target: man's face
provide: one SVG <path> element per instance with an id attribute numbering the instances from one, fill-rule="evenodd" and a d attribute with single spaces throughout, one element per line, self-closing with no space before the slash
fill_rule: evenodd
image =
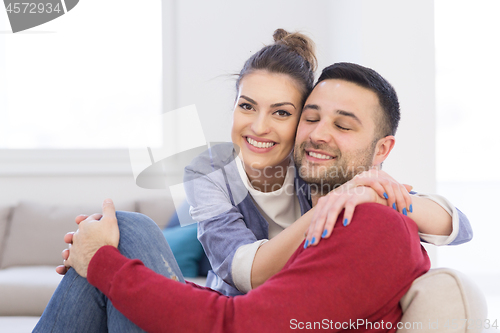
<path id="1" fill-rule="evenodd" d="M 377 95 L 372 91 L 347 81 L 335 79 L 324 80 L 316 86 L 305 103 L 297 131 L 294 154 L 295 162 L 301 176 L 306 182 L 317 185 L 319 190 L 324 194 L 350 180 L 357 174 L 370 168 L 374 165 L 380 163 L 375 157 L 376 147 L 376 119 L 381 116 L 382 112 Z"/>

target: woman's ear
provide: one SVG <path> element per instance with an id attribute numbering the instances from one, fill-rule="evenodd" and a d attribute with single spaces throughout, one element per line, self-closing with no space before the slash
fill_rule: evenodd
<path id="1" fill-rule="evenodd" d="M 395 143 L 395 137 L 391 135 L 385 137 L 378 140 L 376 144 L 374 158 L 373 163 L 374 167 L 379 165 L 387 158 L 394 147 Z"/>

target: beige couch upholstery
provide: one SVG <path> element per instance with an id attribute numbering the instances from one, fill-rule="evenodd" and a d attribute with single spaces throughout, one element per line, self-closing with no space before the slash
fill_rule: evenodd
<path id="1" fill-rule="evenodd" d="M 61 263 L 61 252 L 66 246 L 62 239 L 65 232 L 76 229 L 73 218 L 80 213 L 100 212 L 100 206 L 79 206 L 43 205 L 31 202 L 22 202 L 15 206 L 9 207 L 0 207 L 0 316 L 40 316 L 61 278 L 53 269 Z M 486 318 L 486 305 L 484 297 L 477 287 L 466 277 L 458 272 L 448 269 L 435 269 L 417 279 L 410 290 L 401 301 L 404 314 L 402 323 L 422 322 L 422 328 L 397 330 L 400 332 L 428 331 L 437 332 L 480 332 L 480 330 L 453 329 L 444 327 L 447 319 L 463 319 L 474 320 Z M 164 227 L 175 210 L 171 200 L 155 198 L 116 204 L 118 210 L 138 211 L 151 217 L 160 227 Z M 439 321 L 439 329 L 425 329 L 435 321 Z M 193 281 L 202 284 L 203 279 Z"/>
<path id="2" fill-rule="evenodd" d="M 100 205 L 75 205 L 71 206 L 57 205 L 45 205 L 32 202 L 21 202 L 14 206 L 0 207 L 0 316 L 40 316 L 62 277 L 55 272 L 55 266 L 62 264 L 61 251 L 68 246 L 63 242 L 63 237 L 66 232 L 77 229 L 73 218 L 80 213 L 92 214 L 100 211 Z M 116 203 L 117 210 L 138 211 L 153 217 L 161 229 L 166 225 L 175 209 L 170 200 L 161 200 L 156 198 L 129 202 Z"/>
<path id="3" fill-rule="evenodd" d="M 400 304 L 404 312 L 401 323 L 407 326 L 397 332 L 421 332 L 425 331 L 440 332 L 464 332 L 471 333 L 482 332 L 487 315 L 487 307 L 485 297 L 474 282 L 458 271 L 446 268 L 432 269 L 416 280 L 407 294 L 401 299 Z M 422 327 L 415 326 L 414 323 L 422 323 Z"/>

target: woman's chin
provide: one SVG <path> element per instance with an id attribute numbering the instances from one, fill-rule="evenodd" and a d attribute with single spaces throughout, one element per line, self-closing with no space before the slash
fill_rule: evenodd
<path id="1" fill-rule="evenodd" d="M 263 170 L 267 168 L 274 168 L 280 166 L 288 166 L 290 160 L 286 158 L 284 159 L 280 159 L 275 156 L 270 157 L 270 158 L 250 156 L 243 154 L 243 160 L 246 168 L 251 168 L 255 170 Z"/>

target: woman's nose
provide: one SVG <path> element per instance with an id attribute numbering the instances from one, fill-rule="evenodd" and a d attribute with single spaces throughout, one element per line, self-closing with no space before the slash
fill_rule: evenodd
<path id="1" fill-rule="evenodd" d="M 267 115 L 259 114 L 254 120 L 251 126 L 252 131 L 258 136 L 264 135 L 268 133 L 269 133 L 270 129 L 269 128 L 269 121 L 266 116 Z"/>

